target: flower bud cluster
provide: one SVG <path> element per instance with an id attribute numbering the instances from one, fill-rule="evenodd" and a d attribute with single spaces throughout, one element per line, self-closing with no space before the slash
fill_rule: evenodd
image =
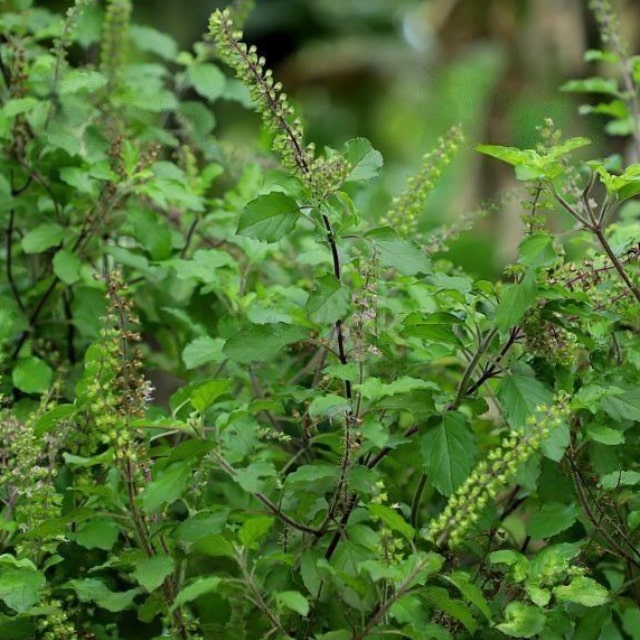
<path id="1" fill-rule="evenodd" d="M 567 366 L 571 366 L 576 362 L 579 345 L 576 336 L 565 329 L 560 324 L 545 319 L 542 315 L 540 307 L 536 307 L 525 316 L 521 326 L 524 333 L 527 351 L 546 360 L 551 363 Z"/>
<path id="2" fill-rule="evenodd" d="M 54 462 L 58 452 L 58 441 L 53 437 L 37 438 L 33 426 L 35 414 L 24 423 L 7 414 L 6 409 L 0 417 L 0 491 L 3 497 L 2 501 L 6 514 L 10 513 L 13 520 L 18 523 L 22 532 L 30 531 L 42 523 L 59 516 L 62 499 L 54 487 L 56 472 Z M 41 540 L 24 538 L 17 546 L 18 553 L 34 558 L 44 552 L 54 552 L 57 546 L 56 540 L 44 545 Z"/>
<path id="3" fill-rule="evenodd" d="M 255 46 L 249 46 L 242 40 L 243 32 L 235 28 L 229 9 L 215 11 L 210 17 L 209 31 L 214 40 L 218 57 L 232 69 L 248 90 L 252 100 L 261 116 L 266 127 L 273 136 L 272 148 L 280 157 L 282 165 L 301 179 L 315 200 L 320 201 L 339 188 L 347 176 L 350 168 L 349 164 L 339 153 L 328 157 L 315 158 L 315 148 L 313 144 L 305 145 L 303 126 L 283 89 L 282 84 L 274 79 L 272 71 L 265 68 L 266 59 L 259 55 Z"/>
<path id="4" fill-rule="evenodd" d="M 118 83 L 121 72 L 126 61 L 128 44 L 128 29 L 131 17 L 132 7 L 131 0 L 108 0 L 103 21 L 103 28 L 100 46 L 100 69 L 107 77 L 110 91 L 114 90 Z"/>
<path id="5" fill-rule="evenodd" d="M 552 406 L 540 405 L 533 415 L 529 418 L 527 432 L 512 431 L 503 439 L 502 444 L 494 449 L 476 466 L 467 479 L 450 498 L 442 514 L 430 523 L 424 535 L 429 540 L 442 546 L 447 540 L 449 547 L 454 548 L 462 542 L 471 528 L 478 522 L 485 508 L 512 479 L 521 465 L 531 458 L 538 450 L 551 431 L 565 422 L 568 416 L 568 400 L 563 396 L 558 396 Z"/>
<path id="6" fill-rule="evenodd" d="M 404 192 L 393 199 L 389 210 L 382 220 L 382 224 L 392 227 L 402 236 L 410 237 L 416 234 L 418 218 L 429 194 L 437 185 L 442 174 L 442 170 L 450 163 L 464 139 L 461 128 L 456 125 L 451 128 L 447 134 L 439 139 L 436 148 L 426 153 L 423 157 L 420 170 L 417 174 L 409 178 Z"/>
<path id="7" fill-rule="evenodd" d="M 41 605 L 51 608 L 55 608 L 55 611 L 39 618 L 37 623 L 38 637 L 42 640 L 78 640 L 78 636 L 73 623 L 69 621 L 69 616 L 62 602 L 58 600 L 51 600 Z"/>
<path id="8" fill-rule="evenodd" d="M 274 136 L 273 148 L 280 155 L 283 166 L 302 176 L 309 174 L 313 158 L 313 148 L 305 148 L 303 140 L 303 128 L 301 123 L 282 88 L 282 84 L 275 81 L 271 70 L 265 69 L 266 59 L 258 54 L 255 46 L 248 46 L 242 41 L 243 33 L 235 28 L 229 10 L 217 10 L 210 16 L 209 31 L 215 42 L 218 57 L 233 70 L 249 91 L 250 95 L 266 126 Z"/>

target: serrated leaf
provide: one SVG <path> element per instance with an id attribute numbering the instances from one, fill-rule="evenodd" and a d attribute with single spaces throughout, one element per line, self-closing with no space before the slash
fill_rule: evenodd
<path id="1" fill-rule="evenodd" d="M 222 579 L 218 577 L 206 577 L 204 578 L 197 578 L 190 584 L 185 587 L 179 592 L 170 608 L 170 613 L 178 607 L 193 601 L 202 596 L 213 591 L 216 591 Z"/>
<path id="2" fill-rule="evenodd" d="M 324 276 L 318 280 L 316 288 L 311 293 L 307 302 L 306 311 L 308 316 L 311 321 L 323 324 L 332 324 L 346 315 L 349 309 L 351 299 L 351 295 L 349 289 L 341 284 L 334 276 Z"/>
<path id="3" fill-rule="evenodd" d="M 82 602 L 94 602 L 100 607 L 114 613 L 122 611 L 130 607 L 133 603 L 134 598 L 141 592 L 140 588 L 131 589 L 123 592 L 112 592 L 101 580 L 93 578 L 88 578 L 81 580 L 74 580 L 70 581 L 70 585 L 75 589 L 78 599 Z"/>
<path id="4" fill-rule="evenodd" d="M 64 283 L 70 285 L 80 280 L 80 272 L 82 265 L 80 258 L 72 252 L 66 249 L 62 249 L 57 251 L 53 259 L 53 269 L 56 276 Z"/>
<path id="5" fill-rule="evenodd" d="M 634 486 L 640 482 L 640 472 L 634 471 L 623 471 L 621 470 L 608 473 L 600 478 L 599 485 L 604 489 L 616 489 L 622 486 Z"/>
<path id="6" fill-rule="evenodd" d="M 207 63 L 194 63 L 188 67 L 186 74 L 187 79 L 196 92 L 210 101 L 215 101 L 224 94 L 226 87 L 226 77 L 215 64 Z"/>
<path id="7" fill-rule="evenodd" d="M 174 60 L 178 52 L 177 43 L 169 36 L 151 27 L 131 24 L 127 28 L 130 39 L 137 49 L 153 53 L 161 57 L 166 60 Z"/>
<path id="8" fill-rule="evenodd" d="M 76 167 L 64 167 L 59 170 L 59 174 L 62 181 L 71 186 L 78 192 L 92 195 L 96 193 L 96 182 L 92 180 L 87 169 Z"/>
<path id="9" fill-rule="evenodd" d="M 190 394 L 190 402 L 195 409 L 202 414 L 221 396 L 225 394 L 229 388 L 231 384 L 230 380 L 222 379 L 209 380 L 193 388 Z"/>
<path id="10" fill-rule="evenodd" d="M 584 576 L 574 576 L 568 585 L 561 585 L 554 588 L 553 592 L 555 596 L 559 601 L 572 602 L 588 607 L 595 607 L 605 604 L 609 599 L 609 594 L 606 588 L 591 578 Z"/>
<path id="11" fill-rule="evenodd" d="M 273 464 L 269 462 L 255 462 L 248 467 L 241 469 L 236 469 L 233 477 L 243 490 L 249 493 L 256 493 L 260 491 L 264 483 L 265 478 L 277 477 L 277 472 Z"/>
<path id="12" fill-rule="evenodd" d="M 522 318 L 528 309 L 532 307 L 536 302 L 537 288 L 535 271 L 530 268 L 521 282 L 506 286 L 503 290 L 502 295 L 496 313 L 496 325 L 500 331 L 504 332 L 518 323 Z"/>
<path id="13" fill-rule="evenodd" d="M 442 575 L 441 578 L 451 583 L 457 588 L 467 601 L 474 605 L 483 615 L 490 623 L 492 619 L 491 610 L 482 590 L 475 584 L 471 582 L 467 574 L 460 572 L 453 572 L 450 576 Z"/>
<path id="14" fill-rule="evenodd" d="M 390 227 L 381 227 L 368 232 L 364 237 L 375 245 L 380 265 L 395 269 L 404 275 L 413 276 L 419 273 L 427 274 L 430 269 L 430 262 L 423 251 L 411 241 L 400 237 Z"/>
<path id="15" fill-rule="evenodd" d="M 588 438 L 593 441 L 608 446 L 613 446 L 625 443 L 625 436 L 623 432 L 617 429 L 616 429 L 595 423 L 591 423 L 586 428 L 586 433 Z"/>
<path id="16" fill-rule="evenodd" d="M 523 429 L 526 424 L 527 417 L 533 414 L 538 407 L 543 404 L 550 405 L 553 400 L 553 394 L 546 386 L 536 379 L 528 369 L 523 368 L 514 373 L 505 375 L 500 384 L 498 395 L 510 425 L 514 429 Z"/>
<path id="17" fill-rule="evenodd" d="M 574 504 L 546 503 L 535 513 L 531 517 L 527 527 L 528 534 L 535 540 L 542 540 L 553 536 L 571 527 L 576 521 L 580 513 L 579 508 Z"/>
<path id="18" fill-rule="evenodd" d="M 441 587 L 429 586 L 421 590 L 421 595 L 426 602 L 433 607 L 447 614 L 454 619 L 460 622 L 472 636 L 478 627 L 478 624 L 468 606 L 460 600 L 452 598 L 447 590 Z"/>
<path id="19" fill-rule="evenodd" d="M 170 556 L 162 555 L 157 555 L 152 557 L 144 558 L 136 562 L 133 572 L 133 576 L 141 586 L 150 592 L 162 585 L 165 580 L 172 572 L 174 568 L 174 561 Z"/>
<path id="20" fill-rule="evenodd" d="M 67 233 L 64 228 L 56 223 L 45 223 L 36 227 L 27 233 L 22 240 L 21 244 L 24 251 L 29 254 L 40 253 L 61 243 Z"/>
<path id="21" fill-rule="evenodd" d="M 145 508 L 148 513 L 153 513 L 158 511 L 162 505 L 172 503 L 182 495 L 191 476 L 191 470 L 189 466 L 186 462 L 178 462 L 168 466 L 160 471 L 150 484 L 147 485 L 142 495 L 142 502 Z"/>
<path id="22" fill-rule="evenodd" d="M 17 563 L 13 566 L 7 561 L 0 566 L 0 600 L 4 602 L 7 607 L 19 613 L 25 612 L 39 601 L 41 592 L 46 582 L 45 577 L 31 565 Z M 3 554 L 2 560 L 8 557 Z"/>
<path id="23" fill-rule="evenodd" d="M 219 534 L 212 533 L 201 537 L 193 544 L 192 549 L 193 553 L 198 553 L 214 557 L 224 557 L 235 558 L 236 554 L 232 543 L 223 536 Z"/>
<path id="24" fill-rule="evenodd" d="M 268 361 L 275 357 L 281 349 L 288 345 L 308 338 L 309 333 L 307 329 L 300 326 L 281 323 L 250 325 L 240 330 L 228 339 L 223 348 L 223 353 L 230 359 L 238 363 L 261 362 Z"/>
<path id="25" fill-rule="evenodd" d="M 193 369 L 211 362 L 217 363 L 222 362 L 225 358 L 222 350 L 225 343 L 224 339 L 205 336 L 194 340 L 186 346 L 182 353 L 182 359 L 187 369 Z"/>
<path id="26" fill-rule="evenodd" d="M 267 242 L 277 242 L 294 229 L 295 225 L 301 214 L 299 206 L 295 200 L 289 196 L 279 192 L 273 192 L 254 199 L 247 204 L 242 213 L 238 224 L 237 233 L 246 236 Z"/>
<path id="27" fill-rule="evenodd" d="M 133 234 L 136 239 L 153 260 L 163 260 L 169 257 L 172 245 L 171 232 L 167 224 L 156 216 L 152 211 L 140 209 L 132 209 L 128 211 L 128 220 L 133 229 Z"/>
<path id="28" fill-rule="evenodd" d="M 53 372 L 49 366 L 42 360 L 34 356 L 19 359 L 12 372 L 12 381 L 14 386 L 18 389 L 26 393 L 43 393 L 48 390 L 53 380 Z"/>
<path id="29" fill-rule="evenodd" d="M 276 602 L 280 605 L 304 617 L 308 614 L 310 607 L 308 600 L 298 591 L 284 591 L 275 593 Z"/>
<path id="30" fill-rule="evenodd" d="M 427 430 L 421 441 L 422 456 L 425 472 L 438 491 L 446 496 L 451 495 L 466 479 L 473 465 L 475 454 L 475 439 L 466 417 L 461 413 L 449 410 L 442 418 L 437 425 Z"/>
<path id="31" fill-rule="evenodd" d="M 563 84 L 560 88 L 561 91 L 568 92 L 573 92 L 594 93 L 610 95 L 615 97 L 619 95 L 618 87 L 615 80 L 602 78 L 603 77 L 594 77 L 576 80 L 571 80 Z"/>
<path id="32" fill-rule="evenodd" d="M 536 233 L 527 236 L 519 245 L 518 258 L 518 263 L 535 269 L 543 267 L 549 267 L 555 264 L 557 257 L 553 244 L 553 239 L 548 233 Z"/>
<path id="33" fill-rule="evenodd" d="M 107 551 L 112 549 L 116 542 L 121 531 L 113 519 L 105 518 L 94 518 L 83 525 L 74 536 L 73 538 L 77 544 L 88 549 L 98 548 Z"/>
<path id="34" fill-rule="evenodd" d="M 249 549 L 258 549 L 258 542 L 266 536 L 272 527 L 275 521 L 273 517 L 263 516 L 251 518 L 245 521 L 238 532 L 238 538 L 243 545 Z"/>
<path id="35" fill-rule="evenodd" d="M 378 175 L 383 163 L 382 155 L 377 150 L 373 149 L 370 142 L 364 138 L 356 138 L 346 143 L 344 152 L 344 156 L 351 166 L 351 170 L 345 182 L 359 182 L 369 180 Z"/>
<path id="36" fill-rule="evenodd" d="M 61 95 L 74 94 L 82 94 L 95 93 L 107 84 L 107 77 L 99 72 L 86 69 L 71 69 L 64 74 L 59 84 L 59 90 Z"/>
<path id="37" fill-rule="evenodd" d="M 602 398 L 600 406 L 609 416 L 615 420 L 629 420 L 636 421 L 640 415 L 640 388 L 628 386 L 618 387 L 611 388 L 609 393 Z"/>
<path id="38" fill-rule="evenodd" d="M 374 377 L 370 377 L 362 384 L 355 385 L 355 388 L 361 393 L 363 398 L 375 401 L 385 397 L 405 394 L 417 390 L 431 389 L 438 390 L 439 388 L 435 383 L 418 378 L 414 378 L 409 376 L 403 376 L 390 383 L 384 382 L 378 378 Z"/>
<path id="39" fill-rule="evenodd" d="M 532 638 L 542 631 L 546 622 L 546 617 L 544 611 L 537 607 L 524 604 L 520 602 L 515 601 L 510 603 L 506 606 L 505 613 L 506 622 L 496 625 L 496 628 L 506 635 L 518 638 Z"/>
<path id="40" fill-rule="evenodd" d="M 367 506 L 368 511 L 374 516 L 382 521 L 390 530 L 398 532 L 409 541 L 413 541 L 415 534 L 415 530 L 398 512 L 383 504 L 371 503 Z"/>
<path id="41" fill-rule="evenodd" d="M 310 404 L 308 410 L 309 417 L 314 419 L 319 418 L 334 418 L 339 416 L 343 416 L 352 408 L 350 403 L 345 397 L 332 394 L 317 396 Z"/>
<path id="42" fill-rule="evenodd" d="M 441 342 L 448 344 L 461 345 L 460 339 L 454 331 L 454 327 L 463 324 L 459 317 L 443 311 L 425 315 L 418 313 L 412 313 L 404 320 L 402 335 L 417 337 L 430 341 Z"/>

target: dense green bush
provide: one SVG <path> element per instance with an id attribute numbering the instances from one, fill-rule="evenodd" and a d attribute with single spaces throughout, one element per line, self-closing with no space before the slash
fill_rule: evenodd
<path id="1" fill-rule="evenodd" d="M 536 150 L 482 145 L 478 150 L 512 164 L 529 191 L 523 209 L 527 230 L 503 283 L 475 280 L 446 260 L 446 244 L 468 221 L 421 238 L 417 222 L 425 200 L 463 141 L 456 123 L 384 212 L 372 209 L 369 195 L 384 161 L 364 138 L 320 152 L 304 139 L 303 124 L 263 60 L 238 31 L 250 3 L 238 2 L 211 17 L 208 39 L 181 53 L 168 36 L 130 22 L 131 0 L 109 0 L 103 12 L 87 0 L 77 0 L 63 18 L 32 7 L 29 0 L 0 1 L 0 211 L 5 249 L 0 284 L 0 330 L 3 363 L 0 456 L 0 638 L 11 640 L 288 638 L 328 640 L 466 638 L 622 639 L 640 637 L 638 577 L 640 370 L 638 258 L 640 254 L 640 165 L 613 158 L 573 162 L 574 151 L 590 144 L 586 138 L 562 139 L 549 120 L 542 126 Z M 564 88 L 606 97 L 585 109 L 609 117 L 609 132 L 630 137 L 630 156 L 640 154 L 639 60 L 624 50 L 610 6 L 600 0 L 591 3 L 602 32 L 603 51 L 588 51 L 589 61 L 613 64 L 620 74 L 574 81 Z M 214 103 L 224 100 L 258 112 L 265 124 L 253 147 L 234 149 L 215 137 Z M 575 223 L 568 232 L 552 235 L 560 215 Z M 73 65 L 78 58 L 98 59 L 97 64 Z"/>

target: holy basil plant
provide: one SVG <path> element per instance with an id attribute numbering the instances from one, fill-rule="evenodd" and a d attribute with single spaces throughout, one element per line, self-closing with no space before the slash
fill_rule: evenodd
<path id="1" fill-rule="evenodd" d="M 639 637 L 640 502 L 637 446 L 640 439 L 639 164 L 597 156 L 586 137 L 564 139 L 547 120 L 535 149 L 481 145 L 477 150 L 512 166 L 523 185 L 525 231 L 515 259 L 498 282 L 477 279 L 449 260 L 444 249 L 462 225 L 425 233 L 419 221 L 424 203 L 464 141 L 456 123 L 423 158 L 404 190 L 379 205 L 383 156 L 363 137 L 321 151 L 305 138 L 304 124 L 258 50 L 244 41 L 241 29 L 251 4 L 236 0 L 210 17 L 207 36 L 186 52 L 167 35 L 131 21 L 131 0 L 76 1 L 63 16 L 33 6 L 31 0 L 8 0 L 0 5 L 0 210 L 4 246 L 0 298 L 3 403 L 0 409 L 0 637 L 9 640 L 196 640 L 284 638 L 327 640 L 518 638 L 623 640 Z M 587 59 L 619 63 L 622 77 L 572 82 L 564 89 L 596 92 L 607 100 L 588 109 L 609 116 L 609 132 L 631 136 L 630 157 L 640 153 L 637 58 L 626 54 L 609 4 L 592 1 L 604 48 Z M 257 113 L 263 125 L 239 151 L 218 133 L 215 115 L 229 113 L 228 104 Z"/>

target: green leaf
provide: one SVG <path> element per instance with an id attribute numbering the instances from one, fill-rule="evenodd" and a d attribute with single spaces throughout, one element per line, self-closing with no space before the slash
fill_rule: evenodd
<path id="1" fill-rule="evenodd" d="M 315 550 L 307 548 L 303 551 L 300 563 L 300 576 L 305 587 L 310 595 L 315 598 L 319 594 L 323 584 L 323 579 L 319 564 L 321 557 Z"/>
<path id="2" fill-rule="evenodd" d="M 530 369 L 523 367 L 511 374 L 505 375 L 500 384 L 498 395 L 510 425 L 514 429 L 525 429 L 527 419 L 541 404 L 550 405 L 553 400 L 553 393 L 543 384 L 536 379 Z"/>
<path id="3" fill-rule="evenodd" d="M 69 583 L 75 590 L 79 600 L 82 602 L 95 602 L 98 606 L 111 612 L 119 612 L 129 608 L 133 603 L 135 597 L 142 592 L 140 588 L 131 589 L 123 592 L 112 592 L 101 580 L 93 578 L 88 578 L 81 580 L 73 580 Z"/>
<path id="4" fill-rule="evenodd" d="M 470 577 L 465 573 L 461 572 L 453 572 L 450 576 L 442 575 L 441 578 L 451 583 L 458 589 L 465 599 L 477 608 L 490 623 L 492 619 L 491 610 L 482 590 L 475 584 L 470 581 Z"/>
<path id="5" fill-rule="evenodd" d="M 209 380 L 193 388 L 190 394 L 190 402 L 195 409 L 202 414 L 213 405 L 216 400 L 227 392 L 231 384 L 230 380 L 223 379 L 213 380 Z"/>
<path id="6" fill-rule="evenodd" d="M 86 69 L 71 69 L 63 75 L 59 87 L 60 95 L 77 94 L 87 94 L 94 93 L 101 89 L 107 84 L 107 80 L 106 76 L 99 72 Z"/>
<path id="7" fill-rule="evenodd" d="M 415 534 L 415 530 L 398 512 L 385 505 L 374 503 L 370 503 L 367 507 L 368 511 L 374 516 L 382 521 L 390 530 L 398 532 L 409 541 L 413 541 Z"/>
<path id="8" fill-rule="evenodd" d="M 425 274 L 430 271 L 430 262 L 423 251 L 411 241 L 400 237 L 390 227 L 383 227 L 367 232 L 364 237 L 375 245 L 377 251 L 380 264 L 386 267 L 392 268 L 404 275 L 413 276 L 419 273 Z"/>
<path id="9" fill-rule="evenodd" d="M 172 247 L 171 232 L 167 224 L 151 211 L 140 209 L 130 209 L 128 212 L 128 219 L 133 228 L 133 234 L 136 239 L 153 260 L 163 260 L 169 257 Z"/>
<path id="10" fill-rule="evenodd" d="M 505 613 L 506 622 L 496 625 L 496 628 L 506 635 L 518 638 L 531 638 L 542 632 L 546 622 L 546 617 L 544 611 L 537 607 L 524 604 L 516 601 L 512 601 L 506 606 Z"/>
<path id="11" fill-rule="evenodd" d="M 259 541 L 266 536 L 272 527 L 275 521 L 273 517 L 263 516 L 247 519 L 241 527 L 238 533 L 238 537 L 241 543 L 248 549 L 257 549 Z"/>
<path id="12" fill-rule="evenodd" d="M 59 174 L 62 181 L 73 187 L 77 192 L 92 195 L 96 194 L 97 188 L 96 182 L 92 180 L 87 170 L 79 167 L 64 167 L 60 169 Z"/>
<path id="13" fill-rule="evenodd" d="M 306 311 L 308 316 L 311 321 L 323 324 L 333 324 L 338 320 L 345 317 L 350 307 L 351 295 L 349 289 L 341 285 L 333 275 L 328 275 L 318 279 L 316 288 L 311 293 L 307 302 Z"/>
<path id="14" fill-rule="evenodd" d="M 197 578 L 190 584 L 181 590 L 176 597 L 169 611 L 172 612 L 178 607 L 193 601 L 202 596 L 213 591 L 216 591 L 222 580 L 218 577 L 207 577 L 203 578 Z"/>
<path id="15" fill-rule="evenodd" d="M 318 396 L 313 399 L 309 406 L 308 411 L 309 416 L 313 419 L 320 418 L 335 418 L 339 416 L 344 416 L 347 412 L 351 410 L 351 403 L 345 397 L 334 394 L 327 394 L 329 395 Z"/>
<path id="16" fill-rule="evenodd" d="M 478 627 L 478 624 L 468 606 L 460 600 L 452 598 L 447 590 L 441 587 L 429 586 L 421 590 L 421 595 L 428 604 L 437 609 L 447 614 L 454 619 L 460 622 L 472 636 Z"/>
<path id="17" fill-rule="evenodd" d="M 53 380 L 53 372 L 49 366 L 42 360 L 34 356 L 19 359 L 12 373 L 12 377 L 13 385 L 18 389 L 26 393 L 44 393 L 49 389 Z"/>
<path id="18" fill-rule="evenodd" d="M 298 591 L 282 591 L 275 594 L 276 601 L 279 605 L 297 613 L 301 616 L 305 616 L 308 614 L 310 607 L 308 600 Z"/>
<path id="19" fill-rule="evenodd" d="M 56 276 L 65 284 L 70 285 L 80 280 L 80 270 L 82 266 L 82 262 L 78 256 L 72 252 L 66 249 L 62 249 L 57 251 L 53 259 L 53 269 Z"/>
<path id="20" fill-rule="evenodd" d="M 406 394 L 416 390 L 427 389 L 439 390 L 439 388 L 435 383 L 421 379 L 408 376 L 402 376 L 390 383 L 386 383 L 375 377 L 370 377 L 364 382 L 353 387 L 361 393 L 363 398 L 375 401 L 385 397 Z"/>
<path id="21" fill-rule="evenodd" d="M 255 462 L 248 467 L 241 469 L 236 469 L 234 477 L 243 490 L 249 493 L 256 493 L 260 491 L 264 483 L 264 478 L 271 478 L 277 476 L 277 472 L 274 466 L 271 462 Z"/>
<path id="22" fill-rule="evenodd" d="M 210 63 L 196 63 L 189 66 L 186 73 L 187 79 L 196 92 L 210 101 L 214 101 L 221 97 L 224 93 L 226 88 L 226 77 L 217 66 Z"/>
<path id="23" fill-rule="evenodd" d="M 610 388 L 610 393 L 601 399 L 601 407 L 609 416 L 615 420 L 627 420 L 636 421 L 640 415 L 640 388 L 625 385 Z"/>
<path id="24" fill-rule="evenodd" d="M 345 182 L 360 182 L 369 180 L 378 175 L 383 163 L 383 159 L 381 154 L 373 148 L 368 140 L 364 138 L 357 138 L 347 141 L 343 154 L 351 166 L 351 170 Z"/>
<path id="25" fill-rule="evenodd" d="M 250 325 L 240 330 L 228 339 L 223 348 L 223 353 L 230 359 L 238 363 L 261 362 L 266 362 L 276 357 L 279 351 L 287 345 L 305 340 L 309 335 L 308 329 L 300 326 L 281 323 L 272 323 L 274 324 Z"/>
<path id="26" fill-rule="evenodd" d="M 72 416 L 78 411 L 78 407 L 76 405 L 66 404 L 61 404 L 52 407 L 38 417 L 34 429 L 37 436 L 41 436 L 56 427 L 62 421 Z"/>
<path id="27" fill-rule="evenodd" d="M 174 568 L 174 561 L 170 556 L 162 555 L 157 555 L 148 558 L 144 558 L 136 562 L 133 575 L 140 585 L 150 592 L 162 585 L 165 580 L 172 572 Z"/>
<path id="28" fill-rule="evenodd" d="M 45 578 L 29 560 L 17 560 L 8 554 L 3 554 L 0 558 L 0 599 L 11 609 L 19 613 L 26 611 L 40 600 L 40 594 L 46 583 Z"/>
<path id="29" fill-rule="evenodd" d="M 556 598 L 560 601 L 576 603 L 588 607 L 595 607 L 605 604 L 609 599 L 609 595 L 607 589 L 591 578 L 584 576 L 574 576 L 568 585 L 561 585 L 554 588 L 553 591 Z"/>
<path id="30" fill-rule="evenodd" d="M 466 417 L 462 413 L 448 410 L 436 426 L 428 429 L 422 438 L 421 446 L 425 473 L 439 492 L 446 496 L 451 495 L 462 483 L 467 477 L 473 465 L 475 454 L 475 439 Z"/>
<path id="31" fill-rule="evenodd" d="M 579 507 L 573 504 L 554 503 L 545 503 L 538 512 L 532 515 L 527 528 L 529 535 L 535 540 L 542 540 L 553 536 L 571 527 L 576 521 L 580 513 Z"/>
<path id="32" fill-rule="evenodd" d="M 41 102 L 32 97 L 26 97 L 24 98 L 16 98 L 7 100 L 2 106 L 0 113 L 3 117 L 12 118 L 17 115 L 30 111 Z"/>
<path id="33" fill-rule="evenodd" d="M 23 250 L 28 254 L 40 253 L 52 247 L 59 245 L 62 241 L 67 233 L 64 228 L 56 223 L 45 223 L 37 226 L 26 234 L 21 242 Z"/>
<path id="34" fill-rule="evenodd" d="M 444 312 L 438 312 L 426 315 L 416 312 L 411 314 L 405 318 L 403 328 L 403 335 L 417 337 L 425 340 L 449 344 L 460 345 L 461 341 L 454 331 L 454 327 L 462 324 L 462 321 L 456 316 L 452 314 Z"/>
<path id="35" fill-rule="evenodd" d="M 518 263 L 535 269 L 545 267 L 551 267 L 556 263 L 557 257 L 553 243 L 553 239 L 550 234 L 538 232 L 527 236 L 519 245 L 518 258 Z"/>
<path id="36" fill-rule="evenodd" d="M 173 502 L 181 497 L 192 474 L 190 467 L 185 461 L 172 464 L 158 472 L 157 476 L 145 489 L 142 495 L 142 500 L 145 510 L 149 513 L 154 513 L 158 511 L 162 505 Z"/>
<path id="37" fill-rule="evenodd" d="M 519 322 L 523 317 L 526 311 L 536 303 L 537 288 L 535 270 L 529 269 L 521 282 L 506 286 L 503 290 L 501 298 L 496 313 L 496 325 L 500 331 L 505 332 Z"/>
<path id="38" fill-rule="evenodd" d="M 273 192 L 266 195 L 260 196 L 247 204 L 242 213 L 238 224 L 237 233 L 246 236 L 267 242 L 277 242 L 293 230 L 301 214 L 299 205 L 294 199 L 280 192 Z"/>
<path id="39" fill-rule="evenodd" d="M 563 84 L 560 88 L 561 91 L 570 92 L 596 93 L 610 95 L 614 97 L 620 95 L 616 81 L 612 79 L 607 79 L 600 77 L 592 77 L 578 80 L 571 80 Z"/>
<path id="40" fill-rule="evenodd" d="M 151 27 L 131 24 L 127 27 L 129 38 L 138 50 L 153 53 L 168 61 L 174 60 L 178 52 L 177 44 L 171 37 Z"/>
<path id="41" fill-rule="evenodd" d="M 209 363 L 221 363 L 225 358 L 223 352 L 223 348 L 225 341 L 221 338 L 213 338 L 206 336 L 195 339 L 189 343 L 182 352 L 182 359 L 187 369 L 193 369 Z"/>
<path id="42" fill-rule="evenodd" d="M 232 543 L 226 538 L 219 534 L 212 533 L 201 537 L 193 544 L 192 549 L 194 553 L 198 553 L 214 557 L 223 557 L 236 558 L 236 553 Z"/>
<path id="43" fill-rule="evenodd" d="M 634 486 L 640 482 L 640 472 L 634 471 L 615 471 L 602 476 L 599 482 L 600 486 L 604 489 L 616 489 L 621 486 Z"/>
<path id="44" fill-rule="evenodd" d="M 105 518 L 94 518 L 83 525 L 74 536 L 76 543 L 85 548 L 90 549 L 96 548 L 108 551 L 112 549 L 118 538 L 121 530 L 113 519 Z"/>

